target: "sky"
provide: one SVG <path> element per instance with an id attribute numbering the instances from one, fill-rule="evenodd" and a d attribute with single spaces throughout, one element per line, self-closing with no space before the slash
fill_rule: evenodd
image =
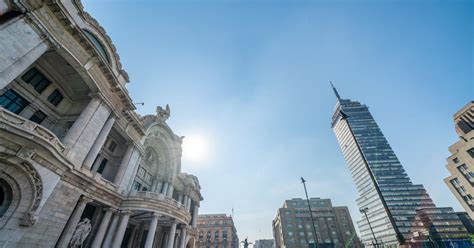
<path id="1" fill-rule="evenodd" d="M 331 118 L 336 99 L 329 85 L 329 79 L 334 83 L 342 97 L 368 104 L 373 115 L 413 182 L 423 184 L 438 206 L 450 206 L 457 210 L 462 208 L 442 180 L 449 175 L 445 166 L 449 146 L 457 141 L 452 115 L 474 97 L 473 3 L 469 1 L 392 1 L 222 0 L 180 0 L 136 1 L 84 0 L 85 9 L 101 23 L 117 48 L 122 63 L 131 78 L 127 88 L 135 102 L 145 102 L 136 110 L 142 115 L 155 113 L 156 106 L 170 105 L 171 116 L 167 123 L 179 136 L 186 136 L 182 169 L 199 177 L 204 199 L 201 203 L 200 213 L 233 213 L 240 240 L 248 237 L 250 241 L 272 237 L 272 221 L 285 199 L 304 197 L 304 190 L 299 179 L 302 175 L 306 179 L 310 197 L 332 198 L 333 205 L 349 207 L 354 223 L 361 218 L 355 202 L 357 192 L 330 125 Z"/>

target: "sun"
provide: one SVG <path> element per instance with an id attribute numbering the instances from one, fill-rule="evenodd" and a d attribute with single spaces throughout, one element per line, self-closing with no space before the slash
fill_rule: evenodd
<path id="1" fill-rule="evenodd" d="M 203 137 L 199 135 L 195 135 L 191 136 L 186 136 L 183 140 L 183 146 L 182 144 L 183 152 L 183 158 L 189 161 L 194 162 L 203 162 L 207 159 L 209 150 L 209 146 L 206 138 Z"/>

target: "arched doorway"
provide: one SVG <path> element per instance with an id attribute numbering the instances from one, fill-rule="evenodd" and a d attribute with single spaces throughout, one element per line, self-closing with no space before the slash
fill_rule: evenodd
<path id="1" fill-rule="evenodd" d="M 13 195 L 13 191 L 11 187 L 5 180 L 1 179 L 0 180 L 0 218 L 2 218 L 5 213 L 6 213 L 12 202 Z"/>

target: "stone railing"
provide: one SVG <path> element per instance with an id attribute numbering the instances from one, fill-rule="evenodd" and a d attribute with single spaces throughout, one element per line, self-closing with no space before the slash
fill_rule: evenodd
<path id="1" fill-rule="evenodd" d="M 174 218 L 178 220 L 182 223 L 189 223 L 191 220 L 191 214 L 187 211 L 185 206 L 177 201 L 171 198 L 158 193 L 147 191 L 131 191 L 128 197 L 123 203 L 122 207 L 133 210 L 133 209 L 149 211 L 161 213 L 169 216 Z"/>
<path id="2" fill-rule="evenodd" d="M 38 124 L 26 119 L 11 112 L 7 110 L 0 106 L 0 124 L 13 127 L 27 132 L 47 142 L 53 146 L 59 153 L 63 154 L 66 150 L 65 146 L 62 144 L 56 135 L 46 128 Z M 7 127 L 3 127 L 4 129 Z"/>

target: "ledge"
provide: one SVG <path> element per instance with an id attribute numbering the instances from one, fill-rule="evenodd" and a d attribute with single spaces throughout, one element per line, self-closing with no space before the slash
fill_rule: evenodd
<path id="1" fill-rule="evenodd" d="M 184 205 L 173 199 L 160 194 L 148 191 L 131 191 L 127 199 L 125 199 L 121 207 L 132 210 L 142 210 L 154 212 L 168 216 L 174 218 L 183 223 L 189 223 L 191 220 L 191 215 L 186 209 Z"/>

